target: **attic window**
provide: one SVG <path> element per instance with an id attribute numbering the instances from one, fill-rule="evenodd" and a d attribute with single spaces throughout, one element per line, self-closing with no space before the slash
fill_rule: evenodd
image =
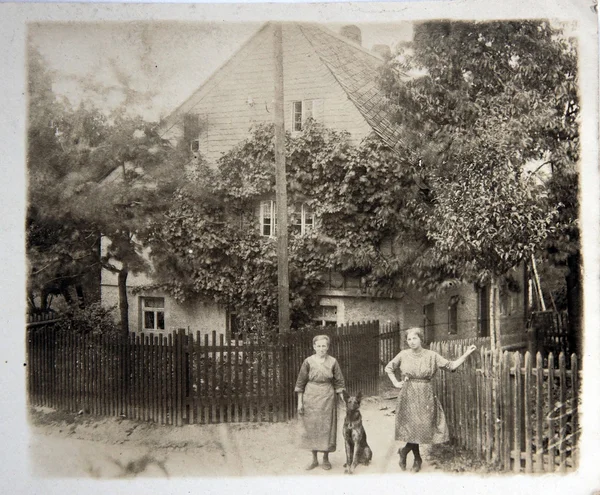
<path id="1" fill-rule="evenodd" d="M 200 129 L 199 114 L 194 114 L 188 113 L 184 115 L 183 122 L 184 140 L 187 145 L 192 152 L 197 152 L 199 149 L 199 139 Z M 197 146 L 196 150 L 193 146 Z"/>
<path id="2" fill-rule="evenodd" d="M 311 118 L 316 121 L 322 121 L 323 115 L 323 99 L 312 99 L 310 100 L 296 101 L 292 102 L 292 132 L 299 132 L 303 130 L 303 126 L 307 119 Z"/>

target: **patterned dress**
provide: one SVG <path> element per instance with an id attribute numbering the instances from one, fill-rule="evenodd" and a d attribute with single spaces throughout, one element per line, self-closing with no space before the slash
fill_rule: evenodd
<path id="1" fill-rule="evenodd" d="M 388 364 L 385 369 L 386 373 L 394 372 L 399 367 L 402 375 L 403 387 L 399 392 L 396 410 L 395 427 L 395 439 L 408 443 L 427 444 L 443 443 L 449 441 L 449 435 L 445 415 L 437 398 L 434 394 L 431 380 L 439 368 L 450 370 L 450 361 L 433 351 L 424 349 L 417 353 L 408 348 L 400 352 Z"/>
<path id="2" fill-rule="evenodd" d="M 302 363 L 294 391 L 304 393 L 304 414 L 300 417 L 303 427 L 303 431 L 300 444 L 301 448 L 313 451 L 332 452 L 336 451 L 337 415 L 337 401 L 336 394 L 341 392 L 345 389 L 344 379 L 339 365 L 336 359 L 328 355 L 322 364 L 314 354 Z"/>

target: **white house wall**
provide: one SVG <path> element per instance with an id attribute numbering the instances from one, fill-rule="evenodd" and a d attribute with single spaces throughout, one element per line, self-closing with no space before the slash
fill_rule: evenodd
<path id="1" fill-rule="evenodd" d="M 246 45 L 170 118 L 168 137 L 183 136 L 182 122 L 184 113 L 198 113 L 201 128 L 200 141 L 200 152 L 211 163 L 246 137 L 252 124 L 273 122 L 274 79 L 273 26 L 268 26 L 262 30 Z M 292 101 L 312 99 L 323 99 L 322 121 L 325 126 L 349 132 L 356 143 L 371 132 L 371 128 L 315 52 L 297 25 L 283 25 L 284 76 L 284 104 L 286 129 L 291 130 Z"/>
<path id="2" fill-rule="evenodd" d="M 184 329 L 193 333 L 199 331 L 203 334 L 215 331 L 219 334 L 226 334 L 226 310 L 211 302 L 178 303 L 175 299 L 160 292 L 146 292 L 136 295 L 131 287 L 127 289 L 129 309 L 128 314 L 130 331 L 138 333 L 152 333 L 141 331 L 141 297 L 164 297 L 165 303 L 165 328 L 164 333 L 169 333 L 175 330 Z M 118 306 L 119 297 L 117 285 L 102 285 L 102 304 L 107 307 Z"/>

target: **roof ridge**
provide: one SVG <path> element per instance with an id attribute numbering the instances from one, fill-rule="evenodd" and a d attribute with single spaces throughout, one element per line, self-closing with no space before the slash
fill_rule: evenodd
<path id="1" fill-rule="evenodd" d="M 383 62 L 385 60 L 379 54 L 368 49 L 361 44 L 357 43 L 350 39 L 330 29 L 322 24 L 311 22 L 296 22 L 296 24 L 300 26 L 305 25 L 319 30 L 326 34 L 335 38 L 339 41 L 343 42 L 371 56 L 379 61 Z"/>

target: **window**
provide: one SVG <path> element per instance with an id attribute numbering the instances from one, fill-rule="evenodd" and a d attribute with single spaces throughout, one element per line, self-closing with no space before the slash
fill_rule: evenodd
<path id="1" fill-rule="evenodd" d="M 261 235 L 270 237 L 274 237 L 276 233 L 276 205 L 275 201 L 263 201 L 260 205 L 260 227 Z"/>
<path id="2" fill-rule="evenodd" d="M 235 312 L 227 312 L 227 332 L 231 341 L 237 338 L 241 338 L 242 331 L 240 323 L 238 316 Z"/>
<path id="3" fill-rule="evenodd" d="M 292 131 L 301 131 L 303 122 L 303 101 L 296 101 L 292 103 Z"/>
<path id="4" fill-rule="evenodd" d="M 293 211 L 290 220 L 290 229 L 292 233 L 301 235 L 305 234 L 313 228 L 314 224 L 314 215 L 310 207 L 305 203 L 295 203 Z M 275 237 L 277 230 L 277 210 L 275 201 L 262 201 L 260 205 L 260 231 L 262 236 Z"/>
<path id="5" fill-rule="evenodd" d="M 311 230 L 314 224 L 314 216 L 310 207 L 310 206 L 305 203 L 295 203 L 290 223 L 291 225 L 291 232 L 295 234 L 302 235 L 306 234 L 307 232 Z"/>
<path id="6" fill-rule="evenodd" d="M 490 289 L 488 285 L 484 287 L 478 288 L 478 332 L 479 336 L 485 337 L 489 336 L 490 326 L 490 314 L 489 295 Z"/>
<path id="7" fill-rule="evenodd" d="M 157 330 L 165 330 L 165 323 L 164 298 L 160 297 L 141 297 L 141 324 L 142 330 L 148 331 Z"/>
<path id="8" fill-rule="evenodd" d="M 310 100 L 296 101 L 292 102 L 292 132 L 298 132 L 302 131 L 304 122 L 308 119 L 311 118 L 316 121 L 322 121 L 323 117 L 323 99 L 312 99 Z"/>
<path id="9" fill-rule="evenodd" d="M 199 143 L 200 125 L 199 114 L 194 114 L 188 113 L 184 115 L 183 122 L 183 128 L 184 140 L 187 146 L 193 152 L 199 151 Z M 194 149 L 196 145 L 198 149 Z"/>
<path id="10" fill-rule="evenodd" d="M 435 324 L 435 303 L 430 303 L 423 306 L 424 325 L 423 325 L 425 342 L 423 344 L 430 342 L 433 340 Z"/>
<path id="11" fill-rule="evenodd" d="M 320 306 L 314 319 L 319 325 L 326 326 L 337 326 L 337 306 L 329 305 Z"/>
<path id="12" fill-rule="evenodd" d="M 451 335 L 456 335 L 458 332 L 458 312 L 459 296 L 453 296 L 449 298 L 448 309 L 448 333 Z"/>

